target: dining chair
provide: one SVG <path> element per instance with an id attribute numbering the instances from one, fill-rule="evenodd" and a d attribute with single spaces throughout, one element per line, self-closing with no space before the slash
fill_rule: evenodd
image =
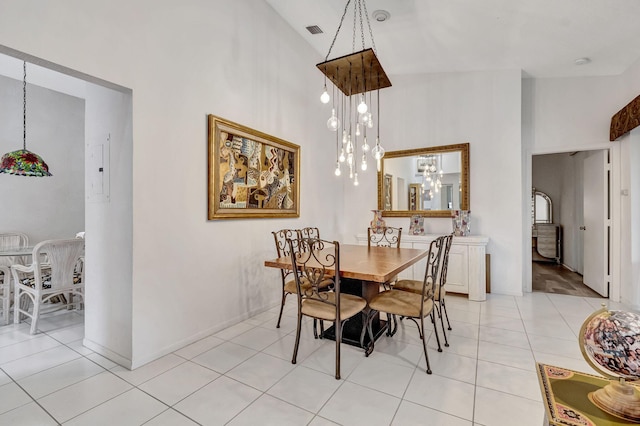
<path id="1" fill-rule="evenodd" d="M 340 244 L 336 241 L 329 241 L 312 238 L 302 238 L 296 244 L 289 238 L 291 261 L 293 266 L 295 282 L 297 287 L 298 313 L 295 345 L 291 363 L 296 364 L 301 332 L 303 316 L 323 321 L 333 322 L 335 333 L 335 378 L 340 380 L 340 350 L 342 338 L 342 331 L 344 323 L 356 315 L 362 313 L 367 306 L 367 301 L 363 298 L 352 294 L 341 293 L 340 282 L 340 274 L 334 271 L 340 271 Z M 367 323 L 367 329 L 372 343 L 373 337 L 371 325 Z M 373 346 L 369 344 L 365 349 L 365 355 L 369 354 Z M 364 343 L 364 331 L 360 340 Z"/>
<path id="2" fill-rule="evenodd" d="M 368 247 L 376 246 L 379 247 L 398 248 L 400 247 L 402 232 L 402 228 L 388 227 L 382 227 L 382 232 L 376 232 L 370 226 L 367 231 L 368 236 L 367 241 Z M 398 278 L 397 275 L 381 285 L 381 290 L 387 290 L 393 287 Z M 393 328 L 398 321 L 395 316 L 391 316 L 391 320 L 393 321 Z"/>
<path id="3" fill-rule="evenodd" d="M 369 301 L 368 327 L 379 312 L 384 312 L 388 316 L 393 315 L 409 319 L 416 324 L 423 346 L 427 368 L 425 373 L 432 374 L 427 351 L 427 334 L 424 327 L 424 318 L 428 316 L 434 325 L 434 333 L 440 349 L 440 342 L 435 322 L 433 293 L 434 283 L 437 276 L 444 241 L 444 237 L 439 237 L 431 242 L 428 253 L 425 273 L 420 293 L 395 289 L 387 290 L 372 297 Z M 393 330 L 387 330 L 387 335 L 392 336 L 396 331 L 395 327 Z"/>
<path id="4" fill-rule="evenodd" d="M 11 275 L 10 269 L 11 265 L 16 263 L 23 264 L 25 258 L 18 256 L 0 256 L 0 306 L 2 309 L 2 322 L 5 326 L 9 323 L 12 294 Z M 25 233 L 9 232 L 7 233 L 0 233 L 0 251 L 4 251 L 10 249 L 28 247 L 28 237 Z"/>
<path id="5" fill-rule="evenodd" d="M 34 248 L 32 254 L 32 264 L 27 266 L 16 264 L 11 266 L 14 284 L 14 323 L 19 323 L 23 315 L 31 318 L 31 326 L 30 333 L 35 335 L 40 315 L 51 311 L 76 305 L 79 309 L 84 301 L 84 275 L 76 273 L 76 266 L 82 259 L 84 248 L 84 239 L 73 239 L 63 240 L 48 240 L 38 243 Z M 58 303 L 50 303 L 49 309 L 45 312 L 42 305 L 50 301 L 57 296 L 61 296 Z M 76 295 L 83 301 L 73 302 Z"/>
<path id="6" fill-rule="evenodd" d="M 447 325 L 447 330 L 452 330 L 446 309 L 445 299 L 446 291 L 445 287 L 447 280 L 447 276 L 449 256 L 453 238 L 453 233 L 440 237 L 444 239 L 438 272 L 435 282 L 436 284 L 433 289 L 434 295 L 434 300 L 436 312 L 439 317 L 444 337 L 444 343 L 445 347 L 449 347 L 448 340 L 444 325 L 444 317 L 446 317 Z M 422 282 L 414 280 L 401 280 L 395 283 L 394 288 L 399 290 L 408 291 L 419 293 Z"/>
<path id="7" fill-rule="evenodd" d="M 315 227 L 306 227 L 297 230 L 298 236 L 299 239 L 306 238 L 314 238 L 319 239 L 320 235 L 319 228 Z"/>
<path id="8" fill-rule="evenodd" d="M 282 230 L 272 232 L 275 242 L 278 258 L 283 257 L 290 256 L 289 245 L 287 240 L 298 241 L 298 231 L 290 229 L 280 229 Z M 286 298 L 290 294 L 295 294 L 297 290 L 294 277 L 293 276 L 293 271 L 285 269 L 281 269 L 282 290 L 281 299 L 281 305 L 276 328 L 280 328 L 280 325 Z"/>
<path id="9" fill-rule="evenodd" d="M 383 227 L 381 233 L 377 233 L 369 227 L 368 230 L 368 238 L 367 242 L 369 247 L 374 246 L 395 248 L 399 248 L 401 242 L 402 228 L 388 227 Z"/>

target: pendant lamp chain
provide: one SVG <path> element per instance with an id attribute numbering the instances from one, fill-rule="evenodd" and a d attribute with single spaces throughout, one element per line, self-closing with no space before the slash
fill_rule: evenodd
<path id="1" fill-rule="evenodd" d="M 51 176 L 48 166 L 40 156 L 26 149 L 26 116 L 27 112 L 26 101 L 26 61 L 23 61 L 23 149 L 6 153 L 0 159 L 0 173 L 22 176 L 35 176 L 39 177 L 46 176 Z"/>
<path id="2" fill-rule="evenodd" d="M 23 150 L 26 150 L 26 61 L 23 61 Z"/>

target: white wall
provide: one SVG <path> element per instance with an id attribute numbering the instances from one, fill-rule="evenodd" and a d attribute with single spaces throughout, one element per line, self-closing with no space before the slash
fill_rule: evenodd
<path id="1" fill-rule="evenodd" d="M 24 177 L 0 173 L 0 197 L 3 201 L 3 207 L 0 211 L 0 226 L 2 230 L 23 232 L 27 234 L 32 244 L 48 239 L 61 238 L 73 238 L 76 233 L 85 229 L 84 207 L 84 100 L 27 83 L 27 149 L 41 156 L 48 165 L 53 177 Z M 0 151 L 0 155 L 23 147 L 23 82 L 0 75 Z M 30 68 L 28 64 L 27 69 L 27 81 L 29 82 Z M 18 69 L 23 70 L 21 61 Z"/>
<path id="2" fill-rule="evenodd" d="M 491 255 L 492 292 L 508 294 L 522 294 L 522 252 L 521 241 L 523 214 L 521 176 L 521 84 L 520 71 L 504 71 L 402 76 L 390 76 L 393 88 L 381 90 L 381 143 L 386 150 L 399 150 L 470 142 L 470 181 L 471 227 L 473 235 L 485 235 L 491 238 L 487 250 Z M 377 184 L 375 171 L 359 174 L 360 184 L 357 188 L 350 185 L 345 186 L 345 203 L 347 207 L 344 219 L 346 232 L 344 238 L 345 242 L 355 242 L 355 234 L 365 233 L 377 201 Z M 429 233 L 446 233 L 452 231 L 450 218 L 425 218 L 425 227 Z M 387 225 L 409 227 L 409 218 L 385 218 Z"/>
<path id="3" fill-rule="evenodd" d="M 640 162 L 640 128 L 636 128 L 629 133 L 618 138 L 621 150 L 622 167 L 619 174 L 621 182 L 621 188 L 626 191 L 626 195 L 620 196 L 622 216 L 621 224 L 622 235 L 627 236 L 622 241 L 619 251 L 619 260 L 621 264 L 621 281 L 623 285 L 621 291 L 621 299 L 639 308 L 640 304 L 640 170 L 638 166 Z M 626 98 L 619 106 L 618 110 L 640 94 L 640 59 L 622 75 Z"/>
<path id="4" fill-rule="evenodd" d="M 265 269 L 262 261 L 275 254 L 270 231 L 284 227 L 319 226 L 327 238 L 337 237 L 343 232 L 341 182 L 333 177 L 333 151 L 327 156 L 326 129 L 318 99 L 323 77 L 313 65 L 321 60 L 277 14 L 263 2 L 249 1 L 117 1 L 98 3 L 76 0 L 54 5 L 43 0 L 5 4 L 0 19 L 0 40 L 9 47 L 131 89 L 133 94 L 133 193 L 112 191 L 111 202 L 126 207 L 127 197 L 133 197 L 133 221 L 123 209 L 119 220 L 107 219 L 110 228 L 132 226 L 132 277 L 131 302 L 131 365 L 135 367 L 276 304 L 279 290 L 278 271 Z M 301 219 L 206 221 L 207 130 L 205 117 L 209 112 L 301 145 Z M 105 249 L 106 262 L 115 262 L 129 250 L 127 242 L 113 239 Z M 105 350 L 126 353 L 126 344 L 115 344 L 113 337 L 94 336 L 95 342 L 112 342 Z M 121 329 L 126 338 L 128 332 L 125 315 Z M 119 167 L 112 155 L 112 167 Z M 116 330 L 101 330 L 105 335 Z M 104 301 L 105 310 L 112 301 Z"/>
<path id="5" fill-rule="evenodd" d="M 86 82 L 85 86 L 86 108 L 86 180 L 87 184 L 86 205 L 86 269 L 85 334 L 84 345 L 125 366 L 130 366 L 133 357 L 132 337 L 133 293 L 132 280 L 133 257 L 132 230 L 133 213 L 132 180 L 132 97 L 130 92 L 112 90 Z M 95 193 L 90 184 L 102 176 L 106 181 L 102 193 Z M 104 150 L 105 162 L 97 165 L 92 157 L 96 146 Z M 103 166 L 104 171 L 99 173 L 98 166 Z"/>

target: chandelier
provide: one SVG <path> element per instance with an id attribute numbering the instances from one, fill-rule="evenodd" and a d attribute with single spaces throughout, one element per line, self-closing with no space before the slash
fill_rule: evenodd
<path id="1" fill-rule="evenodd" d="M 26 149 L 26 117 L 27 113 L 26 108 L 26 61 L 23 61 L 23 148 L 4 154 L 0 160 L 0 173 L 12 174 L 22 176 L 51 176 L 48 166 L 40 156 Z"/>
<path id="2" fill-rule="evenodd" d="M 430 195 L 432 190 L 436 193 L 438 193 L 442 186 L 443 171 L 442 166 L 442 157 L 439 158 L 435 155 L 431 155 L 427 156 L 419 156 L 417 162 L 418 172 L 422 177 L 422 193 L 429 191 Z M 440 163 L 440 167 L 438 169 L 438 163 Z"/>
<path id="3" fill-rule="evenodd" d="M 358 161 L 361 172 L 368 170 L 367 155 L 369 151 L 376 162 L 378 171 L 380 171 L 380 161 L 384 155 L 385 151 L 380 142 L 380 103 L 379 90 L 392 85 L 377 58 L 365 0 L 348 0 L 336 32 L 324 62 L 317 64 L 317 68 L 324 74 L 324 90 L 320 98 L 321 102 L 325 104 L 332 102 L 331 115 L 327 121 L 328 129 L 336 133 L 336 159 L 335 176 L 342 175 L 342 167 L 346 167 L 354 185 L 358 186 Z M 353 33 L 351 54 L 328 60 L 351 4 L 353 8 Z M 363 20 L 363 13 L 366 19 L 366 24 L 371 41 L 372 48 L 365 48 L 365 28 Z M 376 138 L 372 149 L 367 142 L 367 130 L 372 134 L 374 127 Z M 362 50 L 356 52 L 356 30 L 359 26 Z M 333 96 L 329 95 L 327 88 L 327 78 L 333 85 L 332 90 Z M 373 114 L 374 92 L 376 110 L 375 118 Z"/>

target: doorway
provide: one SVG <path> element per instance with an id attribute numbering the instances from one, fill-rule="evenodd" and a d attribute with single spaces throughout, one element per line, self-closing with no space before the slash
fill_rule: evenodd
<path id="1" fill-rule="evenodd" d="M 609 190 L 610 186 L 609 167 L 609 149 L 602 150 L 569 152 L 538 155 L 532 156 L 532 187 L 548 196 L 551 204 L 550 218 L 544 223 L 544 232 L 553 232 L 556 236 L 558 248 L 557 257 L 553 258 L 548 254 L 540 255 L 536 247 L 537 228 L 542 232 L 542 225 L 536 225 L 534 206 L 532 195 L 532 291 L 574 295 L 585 297 L 609 297 L 609 266 L 610 250 L 608 226 L 610 214 Z M 589 220 L 594 209 L 594 196 L 599 192 L 600 202 L 596 196 L 595 205 L 600 206 L 603 212 L 597 223 L 585 227 L 585 220 Z M 597 259 L 602 262 L 594 273 L 590 263 L 585 275 L 585 259 Z M 600 188 L 593 184 L 594 178 L 598 173 L 602 173 L 603 183 Z M 594 167 L 593 162 L 596 157 L 606 158 L 602 167 Z M 601 240 L 592 240 L 594 231 L 601 231 Z M 591 281 L 597 283 L 594 287 L 596 291 L 583 283 Z"/>

